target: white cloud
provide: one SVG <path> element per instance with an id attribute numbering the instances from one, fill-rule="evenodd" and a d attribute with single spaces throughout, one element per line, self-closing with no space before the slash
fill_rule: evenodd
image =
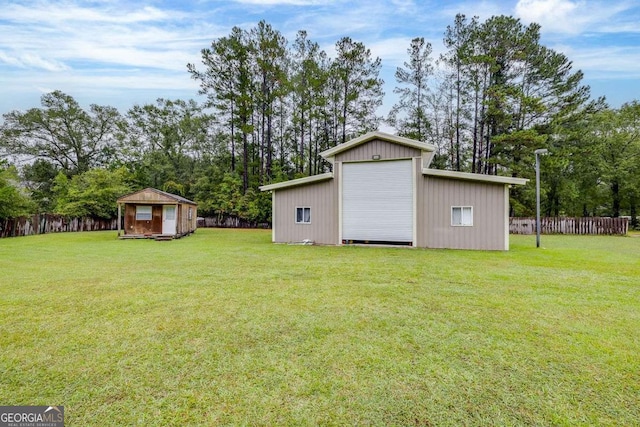
<path id="1" fill-rule="evenodd" d="M 56 89 L 52 87 L 48 87 L 38 86 L 37 85 L 33 87 L 42 94 L 45 94 L 50 93 L 56 90 Z"/>
<path id="2" fill-rule="evenodd" d="M 68 1 L 60 2 L 41 2 L 27 6 L 19 4 L 10 4 L 0 9 L 0 18 L 11 21 L 25 23 L 42 23 L 49 26 L 61 23 L 78 22 L 108 22 L 126 24 L 160 21 L 185 17 L 184 13 L 178 11 L 162 10 L 152 7 L 135 8 L 135 2 L 129 3 L 117 3 L 109 7 L 108 3 L 100 7 L 86 7 Z"/>
<path id="3" fill-rule="evenodd" d="M 43 69 L 49 71 L 57 72 L 58 71 L 64 71 L 69 69 L 69 67 L 63 63 L 58 61 L 54 60 L 45 59 L 38 55 L 30 53 L 25 53 L 21 58 L 22 62 L 28 67 L 34 67 Z"/>
<path id="4" fill-rule="evenodd" d="M 397 12 L 405 14 L 412 13 L 418 13 L 418 8 L 414 0 L 392 0 L 391 3 Z"/>
<path id="5" fill-rule="evenodd" d="M 588 2 L 572 0 L 520 0 L 516 8 L 517 15 L 526 23 L 537 22 L 541 24 L 543 36 L 551 34 L 550 39 L 559 41 L 549 47 L 564 54 L 572 61 L 574 70 L 582 70 L 584 74 L 584 83 L 590 85 L 601 85 L 606 82 L 604 93 L 594 93 L 594 95 L 606 95 L 608 99 L 619 104 L 640 93 L 640 67 L 640 47 L 631 40 L 640 30 L 637 24 L 637 4 L 626 1 Z"/>
<path id="6" fill-rule="evenodd" d="M 586 31 L 602 31 L 608 26 L 613 30 L 609 25 L 615 16 L 630 8 L 632 4 L 625 2 L 598 1 L 572 0 L 519 0 L 515 8 L 515 14 L 526 23 L 536 22 L 542 26 L 542 31 L 546 33 L 577 34 Z"/>
<path id="7" fill-rule="evenodd" d="M 24 53 L 20 55 L 11 55 L 5 52 L 0 51 L 0 63 L 4 63 L 19 68 L 35 68 L 54 72 L 68 70 L 70 67 L 59 61 L 50 59 L 46 59 L 36 54 L 30 53 Z"/>
<path id="8" fill-rule="evenodd" d="M 640 47 L 620 47 L 610 46 L 593 48 L 591 47 L 581 47 L 555 46 L 554 50 L 564 53 L 567 57 L 571 59 L 574 65 L 574 69 L 582 69 L 585 73 L 585 77 L 601 79 L 606 78 L 610 79 L 629 78 L 640 79 L 640 68 L 637 67 L 640 62 Z"/>
<path id="9" fill-rule="evenodd" d="M 330 57 L 335 57 L 334 44 L 344 35 L 361 42 L 383 61 L 381 77 L 385 78 L 386 104 L 393 104 L 394 70 L 408 59 L 406 51 L 413 37 L 422 36 L 433 45 L 432 59 L 436 60 L 444 49 L 442 39 L 446 26 L 453 24 L 455 14 L 463 13 L 469 18 L 478 14 L 481 22 L 494 15 L 515 15 L 525 23 L 538 22 L 542 24 L 543 44 L 564 44 L 555 50 L 564 52 L 585 74 L 585 78 L 622 78 L 639 75 L 640 54 L 637 39 L 640 9 L 637 0 L 462 0 L 443 2 L 432 0 L 206 0 L 179 2 L 164 0 L 8 0 L 0 7 L 0 74 L 4 83 L 0 89 L 0 111 L 15 108 L 21 102 L 37 105 L 41 90 L 60 89 L 77 98 L 126 109 L 136 102 L 149 102 L 160 96 L 196 97 L 198 86 L 186 72 L 186 63 L 191 62 L 201 69 L 200 50 L 209 46 L 212 40 L 229 34 L 232 26 L 249 29 L 263 18 L 293 42 L 297 30 L 307 30 L 310 40 L 320 44 Z"/>
<path id="10" fill-rule="evenodd" d="M 223 31 L 201 20 L 182 22 L 188 13 L 147 7 L 133 7 L 116 3 L 108 3 L 96 9 L 71 3 L 52 3 L 40 2 L 28 7 L 12 4 L 0 10 L 0 20 L 7 22 L 0 26 L 0 40 L 4 40 L 4 49 L 0 54 L 0 62 L 13 67 L 41 69 L 54 72 L 68 69 L 76 64 L 115 64 L 127 67 L 148 67 L 184 71 L 188 62 L 199 60 L 199 51 Z"/>
<path id="11" fill-rule="evenodd" d="M 243 4 L 247 4 L 263 6 L 276 6 L 283 5 L 302 6 L 306 6 L 329 5 L 335 3 L 335 0 L 234 0 L 235 2 Z"/>
<path id="12" fill-rule="evenodd" d="M 17 57 L 9 55 L 6 53 L 2 51 L 0 51 L 0 64 L 2 63 L 21 68 L 25 66 L 24 65 Z"/>
<path id="13" fill-rule="evenodd" d="M 591 18 L 583 14 L 585 4 L 582 1 L 560 0 L 519 0 L 515 8 L 515 14 L 527 23 L 535 22 L 540 24 L 544 31 L 566 33 L 576 33 L 581 31 Z"/>

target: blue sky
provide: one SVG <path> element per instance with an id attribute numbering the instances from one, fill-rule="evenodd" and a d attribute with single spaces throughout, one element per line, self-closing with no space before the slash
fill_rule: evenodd
<path id="1" fill-rule="evenodd" d="M 442 40 L 444 31 L 458 12 L 483 19 L 502 14 L 518 17 L 525 23 L 537 22 L 542 25 L 542 44 L 565 54 L 585 75 L 584 83 L 591 86 L 593 96 L 605 96 L 613 107 L 640 97 L 640 2 L 633 0 L 528 0 L 477 1 L 357 0 L 201 0 L 197 1 L 161 0 L 106 0 L 102 1 L 58 0 L 22 1 L 4 0 L 0 12 L 0 114 L 14 110 L 40 106 L 40 95 L 58 89 L 71 95 L 85 107 L 92 103 L 114 106 L 124 113 L 135 104 L 152 103 L 157 98 L 199 99 L 197 82 L 191 80 L 185 68 L 188 62 L 200 64 L 200 50 L 209 46 L 212 40 L 229 34 L 233 25 L 249 29 L 263 18 L 292 42 L 297 31 L 303 29 L 332 57 L 334 43 L 344 35 L 363 42 L 383 63 L 381 76 L 385 81 L 385 101 L 378 113 L 385 115 L 395 101 L 393 94 L 395 69 L 406 59 L 406 51 L 412 38 L 422 36 L 432 43 L 435 58 L 443 51 Z"/>

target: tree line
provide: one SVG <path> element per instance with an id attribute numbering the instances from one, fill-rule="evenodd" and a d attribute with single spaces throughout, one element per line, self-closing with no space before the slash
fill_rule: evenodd
<path id="1" fill-rule="evenodd" d="M 459 14 L 443 34 L 445 53 L 435 59 L 430 42 L 418 36 L 407 47 L 407 61 L 395 71 L 397 101 L 386 118 L 376 115 L 384 96 L 380 60 L 362 43 L 345 36 L 337 41 L 333 59 L 301 30 L 291 42 L 264 20 L 248 31 L 237 27 L 201 51 L 201 64 L 187 64 L 187 74 L 198 82 L 205 101 L 159 99 L 153 104 L 135 105 L 123 114 L 112 107 L 93 105 L 84 110 L 71 95 L 56 91 L 43 95 L 40 107 L 6 113 L 0 132 L 0 218 L 39 212 L 108 218 L 114 216 L 116 197 L 150 185 L 197 201 L 202 216 L 232 216 L 255 222 L 270 221 L 270 197 L 257 191 L 260 185 L 329 171 L 331 166 L 318 153 L 388 123 L 401 135 L 430 143 L 437 147 L 432 167 L 477 173 L 533 178 L 534 149 L 547 147 L 552 154 L 542 161 L 543 207 L 547 215 L 592 216 L 636 215 L 640 181 L 640 104 L 635 100 L 613 109 L 602 99 L 592 100 L 581 71 L 574 71 L 569 58 L 540 44 L 540 26 L 502 15 L 482 21 Z M 531 185 L 512 191 L 512 215 L 529 215 L 535 210 L 535 188 Z"/>

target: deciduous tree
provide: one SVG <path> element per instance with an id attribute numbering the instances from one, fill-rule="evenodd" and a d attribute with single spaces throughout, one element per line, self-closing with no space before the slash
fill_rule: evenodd
<path id="1" fill-rule="evenodd" d="M 71 217 L 90 217 L 110 219 L 116 217 L 117 209 L 115 202 L 117 198 L 130 192 L 132 188 L 130 183 L 131 177 L 128 171 L 124 168 L 109 170 L 101 168 L 94 168 L 84 173 L 68 178 L 64 173 L 60 173 L 55 180 L 54 192 L 56 196 L 56 204 L 55 213 Z"/>
<path id="2" fill-rule="evenodd" d="M 0 163 L 0 220 L 28 215 L 35 209 L 27 194 L 24 193 L 19 184 L 19 178 L 16 167 L 4 165 Z"/>
<path id="3" fill-rule="evenodd" d="M 211 119 L 195 101 L 171 100 L 159 98 L 155 104 L 137 105 L 131 108 L 127 114 L 129 129 L 126 139 L 125 157 L 136 175 L 141 186 L 150 186 L 163 189 L 172 182 L 180 182 L 185 192 L 194 180 L 194 171 L 196 161 L 211 152 L 209 129 Z"/>
<path id="4" fill-rule="evenodd" d="M 91 168 L 105 165 L 113 161 L 118 151 L 118 141 L 126 124 L 116 108 L 92 104 L 87 112 L 81 108 L 74 98 L 59 91 L 55 91 L 41 96 L 42 108 L 32 108 L 25 112 L 13 111 L 4 115 L 4 123 L 1 130 L 0 144 L 10 155 L 24 157 L 28 160 L 44 159 L 58 165 L 63 172 L 69 176 L 87 171 Z"/>

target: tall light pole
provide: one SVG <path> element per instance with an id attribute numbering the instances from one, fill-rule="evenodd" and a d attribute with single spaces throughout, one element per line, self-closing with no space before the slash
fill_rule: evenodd
<path id="1" fill-rule="evenodd" d="M 540 161 L 539 156 L 548 153 L 548 149 L 537 149 L 534 151 L 536 163 L 535 169 L 536 167 L 536 247 L 539 248 L 540 246 L 540 232 L 541 228 L 540 219 Z"/>

